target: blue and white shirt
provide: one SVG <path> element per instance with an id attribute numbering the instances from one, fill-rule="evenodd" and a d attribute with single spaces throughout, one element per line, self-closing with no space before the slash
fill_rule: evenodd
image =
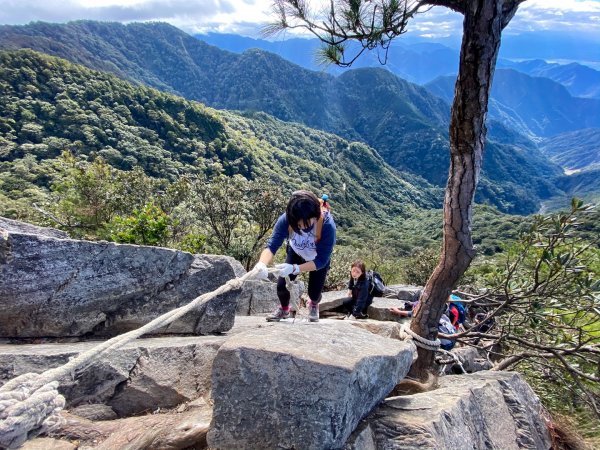
<path id="1" fill-rule="evenodd" d="M 287 237 L 290 246 L 294 252 L 306 261 L 314 261 L 317 270 L 326 266 L 329 262 L 336 240 L 336 226 L 332 216 L 325 211 L 320 241 L 316 243 L 316 222 L 310 229 L 305 232 L 301 231 L 297 233 L 293 231 L 289 235 L 289 225 L 285 212 L 280 216 L 275 225 L 272 235 L 268 241 L 266 246 L 274 255 L 281 246 Z"/>

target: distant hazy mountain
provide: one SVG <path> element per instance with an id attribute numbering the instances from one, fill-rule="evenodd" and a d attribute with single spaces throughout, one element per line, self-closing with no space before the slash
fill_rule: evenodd
<path id="1" fill-rule="evenodd" d="M 38 23 L 20 27 L 0 27 L 0 46 L 7 48 L 29 47 L 105 71 L 220 108 L 267 112 L 282 120 L 299 122 L 315 128 L 335 133 L 347 139 L 363 141 L 374 148 L 395 168 L 410 172 L 440 186 L 444 186 L 448 168 L 448 142 L 447 135 L 449 106 L 423 88 L 400 79 L 384 69 L 359 69 L 346 72 L 338 77 L 325 73 L 308 71 L 273 54 L 258 50 L 249 50 L 240 55 L 221 50 L 198 40 L 167 24 L 158 23 L 125 25 L 114 23 L 74 22 L 62 25 Z M 496 205 L 504 211 L 523 213 L 535 211 L 540 198 L 550 195 L 553 188 L 551 178 L 561 170 L 542 157 L 533 144 L 518 136 L 510 128 L 491 127 L 490 142 L 484 159 L 482 183 L 476 199 Z"/>
<path id="2" fill-rule="evenodd" d="M 572 171 L 589 169 L 595 167 L 600 168 L 600 128 L 590 128 L 561 134 L 544 140 L 540 146 L 540 150 L 549 157 L 553 161 L 568 171 Z"/>
<path id="3" fill-rule="evenodd" d="M 600 63 L 600 37 L 598 33 L 568 32 L 546 30 L 516 34 L 510 33 L 510 25 L 503 34 L 499 58 L 518 60 L 529 59 L 543 59 L 548 61 L 559 60 L 576 61 L 582 63 L 589 62 Z"/>
<path id="4" fill-rule="evenodd" d="M 383 66 L 378 57 L 383 59 L 386 55 L 375 52 L 366 52 L 354 62 L 353 68 L 376 67 L 383 67 L 405 80 L 419 84 L 423 84 L 439 76 L 457 73 L 458 67 L 458 52 L 441 44 L 421 42 L 407 45 L 400 39 L 394 42 L 390 48 L 387 57 L 387 63 Z M 274 53 L 285 59 L 310 70 L 339 74 L 350 69 L 342 69 L 333 65 L 323 65 L 318 62 L 316 56 L 321 43 L 315 39 L 291 39 L 283 41 L 270 41 L 246 37 L 233 34 L 210 33 L 195 36 L 199 39 L 225 50 L 241 53 L 249 49 L 259 49 Z M 354 46 L 349 44 L 350 52 Z"/>
<path id="5" fill-rule="evenodd" d="M 518 132 L 534 135 L 547 137 L 566 132 L 584 128 L 600 127 L 600 100 L 584 98 L 572 97 L 564 86 L 547 78 L 532 77 L 511 69 L 498 69 L 495 73 L 492 88 L 489 112 L 490 117 L 508 125 Z M 441 77 L 427 84 L 426 88 L 436 95 L 448 100 L 452 97 L 454 79 L 449 77 Z"/>
<path id="6" fill-rule="evenodd" d="M 424 84 L 440 76 L 454 75 L 458 72 L 459 52 L 456 48 L 447 46 L 437 42 L 419 41 L 403 36 L 392 43 L 388 54 L 387 63 L 384 67 L 405 80 L 420 84 Z M 514 69 L 532 76 L 549 78 L 565 86 L 573 96 L 600 98 L 600 72 L 584 65 L 576 63 L 564 64 L 548 63 L 540 59 L 523 61 L 506 59 L 504 55 L 519 55 L 518 48 L 511 43 L 515 40 L 520 41 L 520 37 L 507 35 L 503 40 L 497 67 Z M 290 39 L 283 41 L 270 41 L 246 37 L 234 34 L 209 33 L 195 36 L 199 39 L 222 49 L 238 53 L 254 48 L 260 49 L 274 53 L 292 62 L 310 70 L 321 71 L 338 74 L 345 70 L 332 65 L 326 66 L 317 64 L 316 55 L 320 45 L 318 39 Z M 353 68 L 366 67 L 381 67 L 377 52 L 366 52 L 354 63 Z M 570 38 L 562 44 L 561 54 L 568 53 L 570 59 L 575 59 L 577 52 L 572 47 Z M 545 46 L 537 38 L 531 44 L 536 50 L 531 54 L 546 55 Z M 551 42 L 557 42 L 556 36 L 543 34 Z M 600 48 L 600 40 L 595 48 L 592 42 L 588 43 L 591 50 Z M 597 58 L 600 66 L 600 53 Z M 583 41 L 580 45 L 587 45 Z"/>
<path id="7" fill-rule="evenodd" d="M 600 168 L 597 167 L 566 175 L 556 178 L 556 185 L 566 194 L 557 196 L 543 202 L 542 207 L 542 211 L 555 210 L 564 210 L 565 206 L 570 202 L 574 196 L 583 200 L 587 203 L 600 204 Z"/>
<path id="8" fill-rule="evenodd" d="M 600 71 L 591 68 L 577 63 L 572 63 L 564 65 L 553 63 L 548 63 L 543 60 L 532 60 L 517 62 L 513 62 L 505 60 L 498 63 L 498 67 L 511 68 L 535 77 L 543 77 L 551 79 L 565 86 L 571 95 L 575 97 L 584 97 L 600 99 Z"/>

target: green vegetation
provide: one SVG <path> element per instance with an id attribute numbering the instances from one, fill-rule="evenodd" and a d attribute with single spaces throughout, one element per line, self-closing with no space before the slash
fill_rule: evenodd
<path id="1" fill-rule="evenodd" d="M 492 359 L 499 361 L 498 368 L 519 370 L 525 375 L 551 410 L 572 415 L 600 417 L 600 377 L 598 371 L 600 360 L 600 213 L 575 198 L 570 211 L 534 217 L 529 227 L 504 254 L 472 269 L 471 274 L 479 287 L 485 289 L 484 293 L 477 295 L 472 306 L 472 311 L 484 311 L 489 319 L 494 319 L 497 325 L 489 332 L 482 335 L 475 326 L 463 336 L 476 336 L 475 345 L 487 348 Z"/>
<path id="2" fill-rule="evenodd" d="M 370 211 L 380 220 L 388 220 L 411 206 L 428 207 L 436 205 L 439 192 L 415 177 L 404 179 L 382 161 L 374 151 L 363 144 L 351 143 L 337 137 L 298 125 L 285 124 L 264 114 L 246 117 L 226 112 L 218 112 L 192 102 L 147 88 L 132 85 L 108 74 L 96 72 L 30 51 L 0 54 L 0 84 L 4 94 L 0 99 L 0 191 L 5 199 L 0 213 L 12 217 L 28 218 L 31 214 L 26 202 L 42 200 L 57 174 L 56 158 L 64 151 L 69 151 L 80 161 L 92 161 L 99 157 L 116 169 L 129 172 L 136 166 L 151 178 L 172 182 L 184 175 L 194 176 L 241 175 L 250 180 L 262 175 L 279 184 L 283 193 L 302 187 L 329 192 L 333 199 L 344 198 L 335 206 L 342 221 L 371 220 Z"/>
<path id="3" fill-rule="evenodd" d="M 400 79 L 383 69 L 365 69 L 351 70 L 338 77 L 303 69 L 267 52 L 252 49 L 239 56 L 208 45 L 167 24 L 162 23 L 128 24 L 79 21 L 66 24 L 35 23 L 23 26 L 0 26 L 0 46 L 7 49 L 26 47 L 65 58 L 73 62 L 104 71 L 219 108 L 247 111 L 263 111 L 285 121 L 292 121 L 332 133 L 352 141 L 361 141 L 372 147 L 393 167 L 421 179 L 419 185 L 424 186 L 426 181 L 440 188 L 444 186 L 448 167 L 448 104 L 423 88 Z M 559 174 L 558 168 L 542 158 L 531 141 L 506 128 L 498 133 L 491 132 L 476 200 L 513 214 L 527 214 L 538 210 L 540 201 L 560 192 L 547 179 Z M 123 159 L 121 168 L 132 167 L 136 163 L 131 159 Z M 188 145 L 190 158 L 203 151 Z M 34 135 L 39 131 L 26 125 L 24 132 Z M 104 148 L 108 162 L 113 150 Z M 160 143 L 151 140 L 150 145 L 159 147 Z M 178 134 L 180 130 L 176 127 L 171 132 Z M 166 108 L 167 114 L 178 119 Z M 161 153 L 155 147 L 154 156 Z"/>
<path id="4" fill-rule="evenodd" d="M 281 199 L 256 197 L 276 192 L 283 197 L 301 187 L 329 194 L 333 201 L 336 219 L 341 228 L 375 229 L 410 214 L 413 209 L 437 206 L 440 193 L 415 176 L 402 177 L 392 169 L 369 147 L 295 124 L 287 124 L 263 113 L 242 115 L 211 110 L 199 104 L 143 87 L 135 86 L 104 73 L 96 72 L 30 51 L 0 53 L 0 85 L 4 94 L 0 99 L 0 215 L 63 228 L 76 237 L 173 246 L 193 251 L 208 251 L 231 254 L 248 265 L 270 226 L 267 220 L 252 212 L 250 206 L 275 205 L 282 212 Z M 230 242 L 219 238 L 218 228 L 200 222 L 228 201 L 242 199 L 247 203 L 239 207 L 241 221 L 226 226 L 235 235 Z M 258 238 L 249 241 L 238 229 L 257 230 Z M 220 195 L 220 188 L 230 189 L 225 197 Z"/>

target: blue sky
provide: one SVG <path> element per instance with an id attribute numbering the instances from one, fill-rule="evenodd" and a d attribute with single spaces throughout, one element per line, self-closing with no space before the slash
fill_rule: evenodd
<path id="1" fill-rule="evenodd" d="M 22 24 L 38 20 L 56 22 L 84 19 L 127 22 L 156 20 L 168 22 L 190 33 L 206 32 L 210 31 L 236 33 L 256 37 L 262 24 L 269 20 L 269 10 L 272 0 L 43 0 L 0 0 L 0 24 Z M 547 30 L 584 33 L 600 36 L 600 0 L 527 0 L 523 5 L 505 32 L 515 34 L 531 31 Z M 410 32 L 431 38 L 460 34 L 461 16 L 445 8 L 436 7 L 413 21 L 410 26 Z M 317 4 L 323 0 L 312 0 Z"/>

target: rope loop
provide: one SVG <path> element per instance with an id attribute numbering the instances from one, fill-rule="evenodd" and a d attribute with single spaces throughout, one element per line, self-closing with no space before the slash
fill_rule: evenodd
<path id="1" fill-rule="evenodd" d="M 0 447 L 11 449 L 20 447 L 25 441 L 42 433 L 46 433 L 60 426 L 64 421 L 59 412 L 64 408 L 65 400 L 63 396 L 58 393 L 58 381 L 53 381 L 49 383 L 40 385 L 41 375 L 28 373 L 11 380 L 0 388 Z"/>
<path id="2" fill-rule="evenodd" d="M 441 343 L 439 339 L 433 340 L 429 340 L 417 334 L 410 329 L 410 325 L 408 323 L 404 323 L 401 327 L 401 338 L 405 340 L 413 340 L 415 345 L 424 349 L 432 351 L 439 351 Z"/>

